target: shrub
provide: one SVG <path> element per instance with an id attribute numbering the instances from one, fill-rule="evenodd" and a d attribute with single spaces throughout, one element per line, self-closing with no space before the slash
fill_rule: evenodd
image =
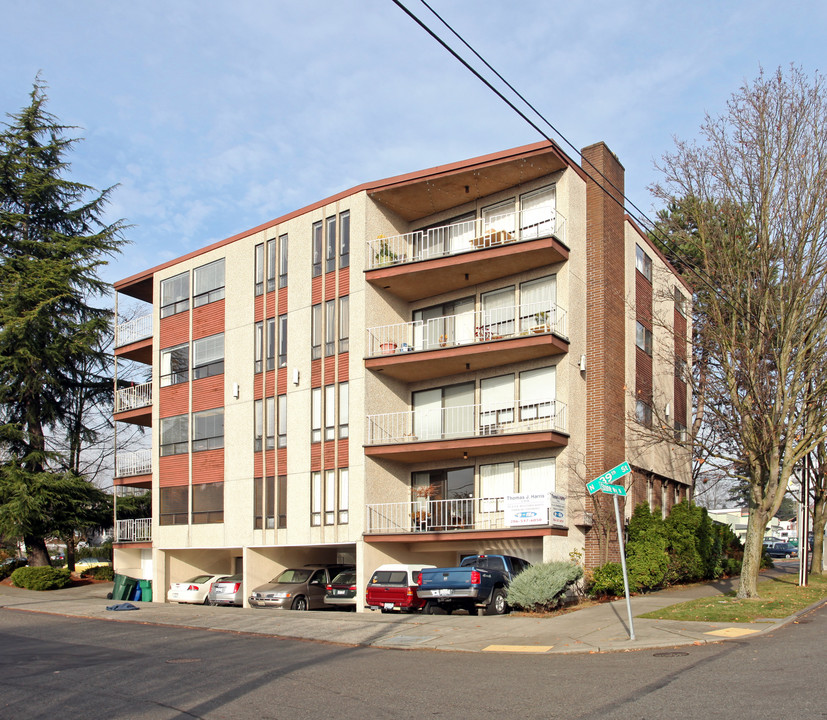
<path id="1" fill-rule="evenodd" d="M 522 572 L 514 578 L 508 588 L 506 598 L 509 605 L 535 612 L 551 610 L 560 605 L 565 591 L 583 575 L 583 570 L 581 566 L 570 562 L 558 561 L 533 565 Z"/>
<path id="2" fill-rule="evenodd" d="M 90 578 L 105 581 L 114 581 L 114 569 L 110 566 L 99 566 L 86 569 L 81 573 L 81 577 Z"/>
<path id="3" fill-rule="evenodd" d="M 0 565 L 0 580 L 7 578 L 18 568 L 26 566 L 27 562 L 26 558 L 9 558 L 4 560 L 2 565 Z"/>
<path id="4" fill-rule="evenodd" d="M 36 567 L 21 567 L 14 571 L 11 576 L 12 583 L 17 587 L 33 590 L 48 590 L 64 588 L 71 584 L 71 576 L 68 570 L 64 568 L 55 568 L 47 566 L 38 566 Z"/>
<path id="5" fill-rule="evenodd" d="M 636 507 L 629 522 L 628 531 L 629 539 L 626 548 L 627 563 L 630 591 L 649 590 L 662 586 L 668 569 L 667 543 L 664 523 L 660 515 L 651 512 L 648 503 L 643 502 Z"/>
<path id="6" fill-rule="evenodd" d="M 691 582 L 702 579 L 705 575 L 704 555 L 708 557 L 711 551 L 707 547 L 699 548 L 700 542 L 711 543 L 708 531 L 703 538 L 699 538 L 699 529 L 702 523 L 702 515 L 706 514 L 701 508 L 682 501 L 672 507 L 670 514 L 664 522 L 666 530 L 667 546 L 670 558 L 666 578 L 668 584 L 684 582 Z"/>
<path id="7" fill-rule="evenodd" d="M 608 595 L 617 596 L 624 594 L 624 583 L 621 563 L 610 562 L 598 567 L 593 570 L 591 579 L 587 591 L 590 596 L 595 597 Z"/>

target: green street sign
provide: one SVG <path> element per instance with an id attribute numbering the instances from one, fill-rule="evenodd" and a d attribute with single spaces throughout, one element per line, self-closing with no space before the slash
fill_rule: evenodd
<path id="1" fill-rule="evenodd" d="M 604 493 L 612 495 L 626 496 L 626 490 L 623 486 L 610 484 L 601 486 L 600 490 Z"/>
<path id="2" fill-rule="evenodd" d="M 610 485 L 617 480 L 631 472 L 631 468 L 628 462 L 623 462 L 587 484 L 587 489 L 591 495 L 602 490 L 606 485 Z M 625 496 L 625 489 L 623 492 L 607 491 L 611 494 L 617 494 Z"/>

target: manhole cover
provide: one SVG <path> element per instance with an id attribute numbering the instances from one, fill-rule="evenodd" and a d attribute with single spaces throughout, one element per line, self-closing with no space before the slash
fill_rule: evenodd
<path id="1" fill-rule="evenodd" d="M 652 654 L 655 657 L 673 657 L 688 656 L 689 654 L 688 652 L 676 651 L 670 652 L 661 652 Z"/>
<path id="2" fill-rule="evenodd" d="M 170 664 L 174 664 L 195 663 L 199 662 L 202 660 L 199 658 L 178 658 L 174 659 L 170 659 L 166 660 L 166 663 Z"/>

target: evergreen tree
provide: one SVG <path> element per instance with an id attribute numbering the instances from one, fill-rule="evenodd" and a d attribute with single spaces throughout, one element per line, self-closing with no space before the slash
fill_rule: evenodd
<path id="1" fill-rule="evenodd" d="M 92 304 L 108 291 L 97 272 L 122 246 L 123 222 L 105 223 L 102 216 L 112 188 L 102 191 L 64 177 L 70 168 L 65 157 L 78 140 L 64 135 L 70 129 L 45 110 L 46 95 L 38 77 L 30 96 L 30 104 L 11 116 L 0 136 L 0 414 L 0 534 L 23 536 L 31 565 L 49 564 L 45 541 L 49 536 L 65 533 L 67 522 L 84 524 L 77 507 L 68 508 L 62 498 L 82 498 L 90 508 L 98 504 L 88 481 L 70 469 L 73 462 L 50 449 L 47 436 L 58 427 L 67 425 L 80 378 L 90 361 L 104 365 L 101 339 L 110 333 L 111 310 Z"/>

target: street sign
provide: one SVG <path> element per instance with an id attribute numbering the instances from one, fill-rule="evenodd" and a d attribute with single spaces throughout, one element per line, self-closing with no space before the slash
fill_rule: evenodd
<path id="1" fill-rule="evenodd" d="M 604 485 L 610 485 L 615 481 L 631 472 L 631 468 L 628 462 L 623 462 L 587 484 L 587 489 L 591 495 L 602 490 Z M 609 491 L 609 494 L 614 494 L 625 495 L 625 489 L 623 492 Z"/>
<path id="2" fill-rule="evenodd" d="M 623 486 L 610 484 L 601 486 L 600 490 L 604 493 L 612 495 L 626 496 L 626 490 Z"/>

